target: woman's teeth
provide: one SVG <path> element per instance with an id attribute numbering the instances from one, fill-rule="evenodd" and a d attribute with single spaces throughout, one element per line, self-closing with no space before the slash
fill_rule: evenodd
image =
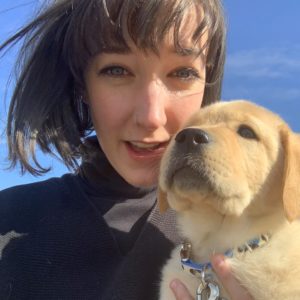
<path id="1" fill-rule="evenodd" d="M 144 143 L 134 142 L 130 142 L 131 145 L 134 149 L 139 150 L 149 150 L 149 151 L 157 149 L 160 147 L 161 143 L 146 144 Z"/>

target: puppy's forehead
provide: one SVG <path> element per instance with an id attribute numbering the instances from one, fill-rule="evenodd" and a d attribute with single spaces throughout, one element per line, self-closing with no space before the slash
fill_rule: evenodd
<path id="1" fill-rule="evenodd" d="M 203 108 L 190 119 L 190 122 L 186 125 L 190 126 L 194 125 L 211 124 L 216 124 L 220 123 L 233 121 L 240 122 L 246 122 L 256 120 L 260 121 L 271 127 L 276 128 L 285 123 L 279 116 L 272 112 L 260 106 L 248 101 L 244 100 L 234 100 L 236 101 L 221 102 L 214 104 L 208 106 Z"/>

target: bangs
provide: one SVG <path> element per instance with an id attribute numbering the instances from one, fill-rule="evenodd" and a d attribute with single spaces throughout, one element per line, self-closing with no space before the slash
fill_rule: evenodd
<path id="1" fill-rule="evenodd" d="M 210 19 L 210 14 L 204 4 L 195 3 L 193 0 L 156 1 L 148 0 L 141 1 L 123 0 L 92 0 L 90 1 L 78 1 L 78 6 L 71 9 L 70 16 L 69 29 L 65 37 L 64 55 L 69 62 L 69 66 L 73 73 L 74 77 L 79 79 L 83 85 L 82 75 L 91 57 L 100 53 L 120 53 L 129 52 L 130 48 L 128 42 L 132 43 L 139 49 L 146 51 L 151 51 L 158 54 L 160 44 L 170 31 L 172 35 L 175 51 L 181 53 L 187 51 L 180 41 L 181 36 L 180 31 L 182 27 L 187 21 L 186 16 L 194 11 L 202 16 L 200 22 L 195 27 L 190 40 L 196 45 L 199 41 L 204 32 L 211 32 L 210 27 L 212 23 Z M 203 47 L 204 49 L 209 42 L 208 40 Z"/>

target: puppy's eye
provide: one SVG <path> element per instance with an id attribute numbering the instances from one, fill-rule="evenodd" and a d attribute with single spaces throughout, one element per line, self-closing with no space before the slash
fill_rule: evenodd
<path id="1" fill-rule="evenodd" d="M 248 139 L 254 139 L 258 140 L 258 138 L 256 134 L 253 129 L 246 125 L 240 125 L 237 131 L 238 134 L 242 137 Z"/>

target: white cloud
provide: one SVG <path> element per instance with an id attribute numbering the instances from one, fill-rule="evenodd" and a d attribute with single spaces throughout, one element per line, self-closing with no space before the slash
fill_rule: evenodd
<path id="1" fill-rule="evenodd" d="M 247 50 L 228 54 L 226 65 L 226 72 L 231 75 L 253 78 L 288 78 L 296 72 L 300 72 L 300 45 L 293 45 L 295 46 L 276 48 L 263 48 Z"/>

